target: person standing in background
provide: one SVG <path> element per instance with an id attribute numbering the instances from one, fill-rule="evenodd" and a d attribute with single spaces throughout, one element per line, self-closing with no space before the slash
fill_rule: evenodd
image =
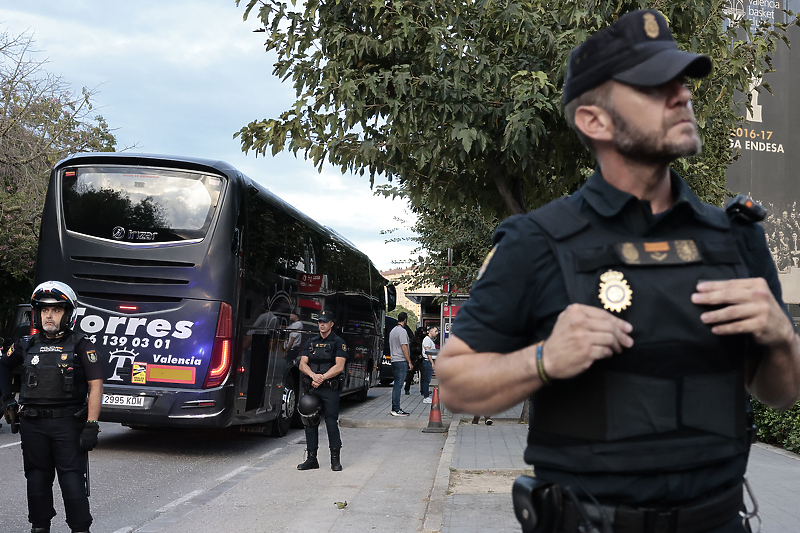
<path id="1" fill-rule="evenodd" d="M 432 326 L 422 341 L 423 373 L 421 380 L 421 390 L 424 397 L 423 403 L 429 404 L 433 402 L 430 396 L 430 384 L 433 373 L 433 362 L 432 355 L 428 353 L 428 350 L 435 350 L 436 347 L 435 342 L 440 329 L 436 326 Z"/>
<path id="2" fill-rule="evenodd" d="M 411 361 L 409 349 L 409 337 L 405 328 L 407 324 L 407 313 L 401 311 L 398 315 L 398 324 L 391 330 L 389 341 L 394 383 L 393 383 L 391 416 L 405 417 L 410 415 L 401 409 L 400 404 L 402 390 L 406 376 L 411 365 Z"/>

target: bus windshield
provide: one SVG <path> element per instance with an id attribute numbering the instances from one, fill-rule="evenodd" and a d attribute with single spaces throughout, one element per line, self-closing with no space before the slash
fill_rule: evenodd
<path id="1" fill-rule="evenodd" d="M 62 182 L 63 213 L 67 229 L 75 233 L 122 242 L 165 242 L 203 239 L 208 231 L 219 201 L 224 178 L 202 173 L 151 168 L 103 167 L 79 167 L 65 170 Z"/>

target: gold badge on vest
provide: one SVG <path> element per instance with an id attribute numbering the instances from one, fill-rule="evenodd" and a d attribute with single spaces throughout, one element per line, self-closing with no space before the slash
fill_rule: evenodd
<path id="1" fill-rule="evenodd" d="M 599 297 L 605 309 L 614 312 L 620 312 L 631 305 L 632 297 L 632 291 L 628 283 L 621 272 L 612 270 L 608 270 L 600 276 Z"/>
<path id="2" fill-rule="evenodd" d="M 694 239 L 683 240 L 648 242 L 634 242 L 618 243 L 614 245 L 619 256 L 626 265 L 656 265 L 693 263 L 702 260 Z"/>

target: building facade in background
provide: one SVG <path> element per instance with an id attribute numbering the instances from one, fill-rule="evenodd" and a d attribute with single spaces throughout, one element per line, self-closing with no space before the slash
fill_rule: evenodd
<path id="1" fill-rule="evenodd" d="M 778 269 L 783 291 L 784 301 L 788 304 L 796 323 L 800 322 L 800 182 L 800 137 L 797 133 L 800 122 L 800 53 L 797 46 L 800 41 L 800 27 L 789 26 L 788 38 L 795 46 L 791 49 L 780 43 L 771 62 L 776 72 L 767 74 L 763 79 L 753 80 L 750 89 L 752 111 L 747 113 L 747 123 L 731 133 L 730 146 L 740 154 L 727 171 L 727 189 L 734 194 L 746 193 L 768 210 L 768 216 L 763 222 L 769 247 Z M 731 0 L 728 16 L 750 18 L 754 24 L 762 21 L 773 22 L 789 22 L 782 9 L 800 12 L 800 0 Z M 772 94 L 762 87 L 760 92 L 755 89 L 765 82 L 769 84 Z"/>

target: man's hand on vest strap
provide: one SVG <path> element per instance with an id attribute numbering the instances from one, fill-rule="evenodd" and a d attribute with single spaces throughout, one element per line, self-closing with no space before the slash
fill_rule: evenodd
<path id="1" fill-rule="evenodd" d="M 97 446 L 99 429 L 99 423 L 95 421 L 87 422 L 80 436 L 79 445 L 81 451 L 87 452 L 92 450 Z"/>
<path id="2" fill-rule="evenodd" d="M 607 310 L 580 304 L 570 304 L 559 316 L 550 336 L 545 342 L 543 348 L 543 360 L 546 374 L 552 379 L 564 379 L 573 377 L 587 370 L 596 360 L 609 357 L 633 345 L 633 340 L 629 335 L 632 330 L 631 324 L 615 316 Z"/>
<path id="3" fill-rule="evenodd" d="M 794 329 L 763 278 L 749 278 L 718 281 L 706 281 L 698 284 L 691 298 L 693 304 L 725 307 L 703 313 L 700 318 L 705 324 L 709 324 L 713 333 L 719 335 L 752 334 L 755 341 L 760 344 L 772 347 L 790 344 L 794 338 Z"/>

